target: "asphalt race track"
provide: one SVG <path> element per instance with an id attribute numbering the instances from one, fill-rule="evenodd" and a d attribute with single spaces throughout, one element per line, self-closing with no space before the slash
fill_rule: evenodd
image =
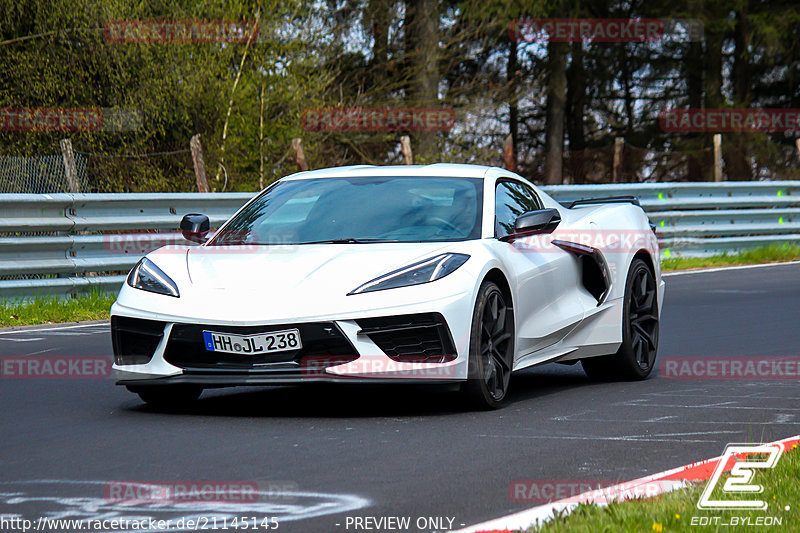
<path id="1" fill-rule="evenodd" d="M 355 531 L 353 517 L 411 517 L 409 531 L 458 528 L 530 507 L 537 502 L 513 502 L 509 489 L 516 480 L 623 481 L 720 454 L 728 442 L 771 441 L 800 433 L 800 388 L 796 380 L 714 381 L 665 379 L 657 373 L 645 382 L 599 384 L 588 381 L 579 366 L 547 365 L 514 376 L 508 406 L 497 412 L 465 412 L 452 392 L 422 388 L 341 386 L 208 390 L 192 411 L 162 412 L 148 407 L 109 379 L 0 379 L 0 516 L 36 519 L 41 516 L 72 518 L 275 516 L 281 531 L 328 532 Z M 800 264 L 669 276 L 663 312 L 659 358 L 682 357 L 797 356 L 800 334 Z M 202 503 L 114 502 L 103 492 L 110 481 L 257 481 L 261 495 L 256 502 L 207 501 Z M 106 324 L 78 327 L 0 333 L 1 355 L 109 356 L 112 347 Z M 419 517 L 442 517 L 444 522 L 428 522 L 417 530 Z"/>

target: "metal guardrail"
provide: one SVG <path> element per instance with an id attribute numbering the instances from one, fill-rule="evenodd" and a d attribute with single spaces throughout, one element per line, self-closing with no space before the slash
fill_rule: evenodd
<path id="1" fill-rule="evenodd" d="M 149 194 L 0 194 L 0 299 L 26 298 L 34 294 L 46 296 L 68 296 L 93 290 L 105 291 L 118 289 L 125 277 L 118 273 L 128 271 L 146 253 L 166 244 L 188 244 L 176 231 L 182 216 L 190 211 L 208 214 L 212 227 L 218 227 L 242 205 L 252 197 L 253 193 L 202 194 L 198 193 L 153 193 Z"/>
<path id="2" fill-rule="evenodd" d="M 209 215 L 212 227 L 218 227 L 255 193 L 157 193 L 152 194 L 0 194 L 0 298 L 25 298 L 34 294 L 66 296 L 93 290 L 116 290 L 125 279 L 121 273 L 130 269 L 142 255 L 167 243 L 188 244 L 176 231 L 182 216 L 190 211 Z M 657 229 L 664 255 L 705 255 L 735 251 L 768 244 L 787 242 L 800 244 L 800 181 L 774 182 L 668 183 L 551 186 L 543 188 L 559 201 L 608 196 L 636 195 Z"/>
<path id="3" fill-rule="evenodd" d="M 750 248 L 780 243 L 800 244 L 800 181 L 774 181 L 770 182 L 733 182 L 711 183 L 705 182 L 588 185 L 575 185 L 544 187 L 547 192 L 560 201 L 607 196 L 630 195 L 637 196 L 652 222 L 656 225 L 663 256 L 699 256 L 735 252 Z"/>

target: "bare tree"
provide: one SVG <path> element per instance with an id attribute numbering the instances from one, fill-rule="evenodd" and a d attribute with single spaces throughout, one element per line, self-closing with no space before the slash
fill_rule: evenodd
<path id="1" fill-rule="evenodd" d="M 406 0 L 405 27 L 406 34 L 405 51 L 408 66 L 411 70 L 411 77 L 407 95 L 412 103 L 417 106 L 435 106 L 438 102 L 438 87 L 440 79 L 439 66 L 439 39 L 440 9 L 439 0 Z M 424 131 L 417 134 L 416 151 L 423 159 L 436 156 L 436 132 Z"/>
<path id="2" fill-rule="evenodd" d="M 564 130 L 566 103 L 567 76 L 566 75 L 567 43 L 550 41 L 548 45 L 548 73 L 545 134 L 545 151 L 544 182 L 548 184 L 562 184 Z"/>

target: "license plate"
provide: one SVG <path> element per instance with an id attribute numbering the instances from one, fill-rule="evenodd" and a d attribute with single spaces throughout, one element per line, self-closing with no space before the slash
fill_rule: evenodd
<path id="1" fill-rule="evenodd" d="M 249 335 L 239 335 L 207 331 L 203 331 L 206 350 L 211 351 L 245 355 L 281 352 L 296 350 L 302 348 L 301 341 L 298 328 L 273 332 Z"/>

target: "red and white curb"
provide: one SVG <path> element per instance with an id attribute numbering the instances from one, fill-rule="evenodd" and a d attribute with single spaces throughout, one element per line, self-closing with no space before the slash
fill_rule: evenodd
<path id="1" fill-rule="evenodd" d="M 619 484 L 590 491 L 574 496 L 464 528 L 453 533 L 489 533 L 522 530 L 544 523 L 555 516 L 568 514 L 582 503 L 602 506 L 610 503 L 643 497 L 651 497 L 688 487 L 691 482 L 708 480 L 717 467 L 722 456 L 716 457 Z M 785 451 L 800 443 L 800 435 L 769 443 L 782 446 Z M 726 466 L 726 471 L 732 467 L 732 463 Z"/>

